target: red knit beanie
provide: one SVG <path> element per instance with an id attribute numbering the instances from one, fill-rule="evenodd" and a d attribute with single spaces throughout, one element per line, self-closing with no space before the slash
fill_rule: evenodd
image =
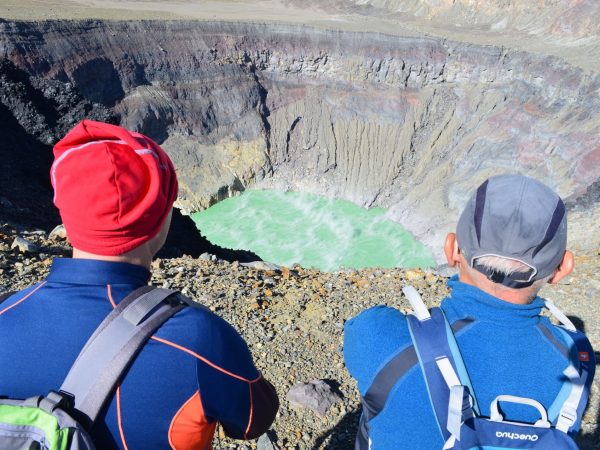
<path id="1" fill-rule="evenodd" d="M 71 243 L 77 249 L 100 255 L 113 256 L 128 252 L 154 237 L 161 229 L 177 196 L 178 185 L 174 167 L 167 154 L 154 142 L 146 136 L 106 123 L 84 120 L 76 126 L 60 141 L 54 146 L 54 162 L 51 168 L 51 181 L 54 188 L 54 202 L 59 211 Z"/>

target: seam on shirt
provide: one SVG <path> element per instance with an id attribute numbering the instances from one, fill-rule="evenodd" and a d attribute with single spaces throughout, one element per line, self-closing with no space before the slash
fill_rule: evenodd
<path id="1" fill-rule="evenodd" d="M 253 414 L 253 404 L 252 385 L 248 383 L 249 393 L 250 403 L 249 418 L 247 427 L 244 434 L 244 439 L 248 439 L 248 437 L 247 436 L 250 430 L 252 424 Z"/>
<path id="2" fill-rule="evenodd" d="M 123 427 L 122 422 L 121 410 L 120 391 L 120 385 L 121 384 L 117 385 L 116 393 L 117 413 L 117 417 L 119 432 L 121 440 L 122 443 L 125 450 L 129 450 L 125 439 Z"/>
<path id="3" fill-rule="evenodd" d="M 115 307 L 116 309 L 116 304 L 112 296 L 111 285 L 109 284 L 107 284 L 107 293 L 108 299 L 111 304 L 114 310 Z"/>
<path id="4" fill-rule="evenodd" d="M 4 313 L 13 308 L 24 301 L 28 298 L 48 282 L 44 281 L 37 287 L 24 297 L 13 304 L 0 311 L 0 315 L 4 314 Z"/>
<path id="5" fill-rule="evenodd" d="M 541 322 L 537 324 L 536 328 L 542 339 L 547 342 L 552 349 L 560 354 L 569 364 L 572 363 L 570 353 L 567 345 L 566 345 L 557 338 L 554 335 L 549 327 L 548 327 L 543 323 Z"/>
<path id="6" fill-rule="evenodd" d="M 228 371 L 205 358 L 189 349 L 180 345 L 164 339 L 152 335 L 151 339 L 155 340 L 164 344 L 168 345 L 185 352 L 191 355 L 205 363 L 211 367 L 223 373 L 241 381 L 248 383 L 254 383 L 261 379 L 262 375 L 259 373 L 258 377 L 254 379 L 248 379 L 241 376 Z"/>

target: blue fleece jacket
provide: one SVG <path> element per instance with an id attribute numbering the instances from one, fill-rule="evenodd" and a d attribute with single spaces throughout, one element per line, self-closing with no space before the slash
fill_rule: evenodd
<path id="1" fill-rule="evenodd" d="M 572 350 L 560 331 L 550 323 L 548 319 L 539 315 L 544 303 L 539 297 L 528 305 L 515 305 L 496 298 L 472 286 L 462 283 L 455 277 L 449 281 L 451 295 L 442 301 L 441 306 L 450 324 L 462 319 L 470 318 L 475 320 L 457 333 L 457 342 L 472 382 L 482 415 L 489 416 L 491 402 L 497 395 L 507 394 L 536 399 L 549 410 L 549 417 L 552 421 L 558 413 L 556 406 L 551 407 L 561 388 L 564 378 L 563 371 L 568 365 Z M 443 443 L 428 396 L 421 371 L 417 363 L 395 385 L 382 412 L 369 422 L 370 436 L 373 449 L 426 449 L 441 448 Z M 357 381 L 361 397 L 367 392 L 375 376 L 393 357 L 412 344 L 404 313 L 386 306 L 376 306 L 365 311 L 346 323 L 344 353 L 347 369 Z M 507 419 L 533 422 L 538 418 L 534 409 L 526 406 L 508 404 L 502 406 Z"/>

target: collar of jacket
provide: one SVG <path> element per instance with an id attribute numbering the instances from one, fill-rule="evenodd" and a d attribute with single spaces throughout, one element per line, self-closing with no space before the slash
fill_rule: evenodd
<path id="1" fill-rule="evenodd" d="M 449 315 L 456 319 L 470 316 L 478 320 L 486 321 L 501 325 L 516 327 L 533 325 L 538 323 L 541 310 L 544 306 L 544 300 L 537 296 L 531 303 L 522 305 L 510 303 L 495 297 L 471 285 L 460 282 L 456 274 L 448 282 L 451 292 L 450 296 L 443 300 L 442 307 Z"/>
<path id="2" fill-rule="evenodd" d="M 122 284 L 140 286 L 147 284 L 150 279 L 150 272 L 145 268 L 141 266 L 127 263 L 96 260 L 88 259 L 66 258 L 55 258 L 47 278 L 47 282 L 54 282 L 72 284 L 101 285 L 114 284 Z"/>

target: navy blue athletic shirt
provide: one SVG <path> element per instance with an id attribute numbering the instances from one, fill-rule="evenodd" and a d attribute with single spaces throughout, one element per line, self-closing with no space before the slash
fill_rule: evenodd
<path id="1" fill-rule="evenodd" d="M 218 420 L 229 436 L 241 439 L 254 438 L 265 432 L 273 420 L 278 407 L 277 396 L 273 388 L 256 369 L 246 343 L 228 323 L 208 310 L 187 307 L 166 322 L 146 344 L 120 384 L 108 406 L 92 432 L 99 448 L 160 449 L 208 449 Z M 25 398 L 58 389 L 85 342 L 113 307 L 133 290 L 147 284 L 151 275 L 145 268 L 132 264 L 79 259 L 56 259 L 46 280 L 12 296 L 0 304 L 0 394 L 14 398 Z"/>

